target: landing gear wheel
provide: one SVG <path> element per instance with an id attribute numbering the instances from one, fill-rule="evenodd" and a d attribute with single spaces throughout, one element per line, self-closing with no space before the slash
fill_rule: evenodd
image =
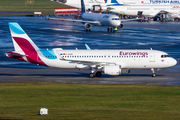
<path id="1" fill-rule="evenodd" d="M 152 77 L 156 77 L 156 74 L 154 73 L 153 72 Z"/>
<path id="2" fill-rule="evenodd" d="M 96 71 L 96 77 L 101 77 L 102 75 L 102 73 L 98 71 L 97 73 Z"/>
<path id="3" fill-rule="evenodd" d="M 112 32 L 112 28 L 110 27 L 108 28 L 107 29 L 108 32 Z"/>
<path id="4" fill-rule="evenodd" d="M 92 73 L 90 73 L 89 76 L 90 78 L 94 78 L 96 76 Z"/>
<path id="5" fill-rule="evenodd" d="M 90 29 L 86 29 L 86 32 L 90 32 L 92 30 Z"/>
<path id="6" fill-rule="evenodd" d="M 110 32 L 110 28 L 107 28 L 107 31 Z"/>
<path id="7" fill-rule="evenodd" d="M 110 32 L 113 32 L 112 28 L 110 28 Z"/>

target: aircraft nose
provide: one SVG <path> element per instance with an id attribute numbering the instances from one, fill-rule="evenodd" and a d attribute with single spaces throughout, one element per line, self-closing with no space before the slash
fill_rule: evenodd
<path id="1" fill-rule="evenodd" d="M 177 62 L 174 58 L 172 61 L 172 65 L 174 66 L 178 63 Z"/>
<path id="2" fill-rule="evenodd" d="M 116 21 L 115 23 L 114 21 L 114 26 L 120 26 L 121 22 L 120 21 Z"/>

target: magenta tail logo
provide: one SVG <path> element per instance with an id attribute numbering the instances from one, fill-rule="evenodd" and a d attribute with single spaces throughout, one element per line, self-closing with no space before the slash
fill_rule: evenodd
<path id="1" fill-rule="evenodd" d="M 37 46 L 34 43 L 24 31 L 19 25 L 18 23 L 9 23 L 9 25 L 11 32 L 12 37 L 16 53 L 17 52 L 24 52 L 25 56 L 27 61 L 35 64 L 38 64 L 46 66 L 47 65 L 43 62 L 42 61 L 37 52 L 39 50 Z"/>

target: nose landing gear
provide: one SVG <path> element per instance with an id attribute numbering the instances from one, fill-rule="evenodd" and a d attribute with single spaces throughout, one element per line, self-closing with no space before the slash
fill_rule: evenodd
<path id="1" fill-rule="evenodd" d="M 155 71 L 154 68 L 151 68 L 152 73 L 152 77 L 156 77 Z"/>
<path id="2" fill-rule="evenodd" d="M 116 33 L 118 28 L 114 28 L 114 31 L 113 28 L 110 27 L 108 28 L 107 29 L 108 32 L 112 32 Z"/>

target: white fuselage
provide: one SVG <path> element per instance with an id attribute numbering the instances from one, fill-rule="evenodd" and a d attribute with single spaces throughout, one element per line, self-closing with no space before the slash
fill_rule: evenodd
<path id="1" fill-rule="evenodd" d="M 48 56 L 39 55 L 41 59 L 47 66 L 61 68 L 78 68 L 91 69 L 92 66 L 98 64 L 103 66 L 104 65 L 112 65 L 110 64 L 122 66 L 120 67 L 122 68 L 129 68 L 127 69 L 136 68 L 140 68 L 144 69 L 149 68 L 165 68 L 173 66 L 177 63 L 177 61 L 171 57 L 169 57 L 167 53 L 161 51 L 153 50 L 63 50 L 53 49 L 54 52 L 57 58 L 58 59 L 51 59 L 45 58 Z"/>
<path id="2" fill-rule="evenodd" d="M 114 3 L 111 3 L 111 0 L 107 0 L 106 3 L 101 0 L 99 1 L 92 1 L 86 0 L 84 1 L 86 10 L 90 9 L 92 10 L 93 5 L 100 5 L 103 10 L 107 10 L 108 9 L 113 12 L 121 14 L 130 15 L 137 15 L 139 11 L 143 13 L 143 15 L 148 16 L 154 16 L 158 14 L 159 12 L 164 11 L 165 11 L 172 14 L 180 14 L 180 1 L 178 0 L 136 0 L 132 1 L 132 0 L 125 1 L 117 0 L 117 1 L 119 5 L 114 5 Z M 65 3 L 59 2 L 61 3 L 70 6 L 80 9 L 81 7 L 81 5 L 80 0 L 66 0 L 66 2 Z"/>
<path id="3" fill-rule="evenodd" d="M 161 11 L 165 11 L 171 14 L 176 14 L 174 13 L 180 14 L 180 4 L 179 6 L 171 5 L 124 5 L 120 6 L 111 6 L 109 7 L 114 9 L 111 9 L 111 11 L 116 13 L 128 15 L 137 15 L 139 11 L 142 12 L 143 15 L 148 16 L 154 16 L 161 12 Z"/>
<path id="4" fill-rule="evenodd" d="M 180 5 L 180 0 L 122 0 L 124 1 L 120 0 L 118 0 L 116 1 L 120 4 L 131 5 L 173 5 L 177 6 L 175 5 Z M 108 5 L 111 3 L 111 0 L 84 0 L 86 10 L 91 9 L 92 9 L 93 5 L 100 5 L 104 11 L 107 7 L 105 6 Z M 60 0 L 58 1 L 54 0 L 50 0 L 53 1 L 58 2 L 65 5 L 73 7 L 80 9 L 81 9 L 81 4 L 80 0 Z"/>
<path id="5" fill-rule="evenodd" d="M 106 14 L 92 13 L 83 13 L 81 16 L 82 20 L 87 21 L 95 21 L 99 23 L 96 24 L 94 24 L 92 25 L 103 26 L 116 27 L 120 26 L 121 22 L 121 21 L 118 16 L 114 15 Z"/>

